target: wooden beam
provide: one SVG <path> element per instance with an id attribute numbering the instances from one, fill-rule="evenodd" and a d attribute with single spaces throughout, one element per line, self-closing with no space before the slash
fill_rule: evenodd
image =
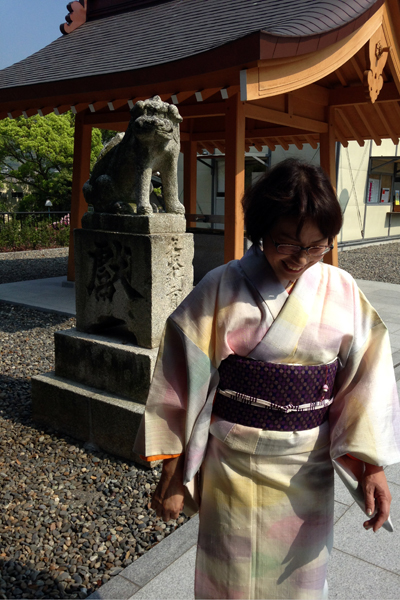
<path id="1" fill-rule="evenodd" d="M 350 58 L 350 61 L 361 83 L 364 84 L 364 76 L 363 69 L 359 66 L 357 55 L 355 55 Z"/>
<path id="2" fill-rule="evenodd" d="M 245 136 L 248 139 L 259 139 L 261 140 L 266 137 L 285 136 L 298 136 L 307 134 L 309 130 L 303 130 L 291 127 L 270 127 L 272 128 L 246 129 Z M 204 132 L 195 132 L 191 134 L 191 139 L 194 141 L 204 141 L 225 140 L 225 131 L 206 131 Z"/>
<path id="3" fill-rule="evenodd" d="M 197 143 L 193 141 L 186 141 L 182 143 L 182 147 L 184 158 L 184 200 L 185 212 L 188 214 L 197 214 Z M 189 222 L 188 220 L 187 225 L 189 227 L 196 227 L 196 221 Z"/>
<path id="4" fill-rule="evenodd" d="M 346 135 L 345 135 L 337 121 L 336 120 L 335 127 L 336 136 L 338 140 L 343 146 L 347 148 L 348 146 L 348 141 Z"/>
<path id="5" fill-rule="evenodd" d="M 336 190 L 336 176 L 335 129 L 335 113 L 334 109 L 328 109 L 328 130 L 326 133 L 320 134 L 320 164 L 329 177 L 332 185 Z M 338 267 L 338 259 L 337 238 L 334 241 L 334 249 L 324 256 L 324 262 Z"/>
<path id="6" fill-rule="evenodd" d="M 215 88 L 209 88 L 199 91 L 196 93 L 196 97 L 197 101 L 204 101 L 211 97 L 217 93 L 221 91 L 221 87 L 217 87 Z"/>
<path id="7" fill-rule="evenodd" d="M 85 113 L 84 116 L 84 124 L 89 125 L 93 127 L 98 127 L 102 128 L 106 125 L 112 126 L 114 122 L 115 123 L 128 123 L 131 116 L 129 110 L 125 111 L 116 111 L 112 112 L 108 111 L 104 113 L 91 113 L 93 114 Z"/>
<path id="8" fill-rule="evenodd" d="M 248 118 L 252 118 L 257 120 L 269 122 L 281 125 L 286 125 L 291 127 L 304 129 L 310 132 L 323 133 L 327 131 L 328 125 L 324 122 L 294 115 L 290 116 L 289 114 L 250 103 L 245 103 L 245 116 Z"/>
<path id="9" fill-rule="evenodd" d="M 264 145 L 266 145 L 271 151 L 271 152 L 275 151 L 276 147 L 276 146 L 270 139 L 266 138 L 264 138 L 263 141 Z"/>
<path id="10" fill-rule="evenodd" d="M 329 91 L 329 105 L 337 107 L 358 104 L 370 104 L 366 97 L 364 85 L 356 86 L 357 87 L 339 88 Z M 377 102 L 381 103 L 386 102 L 391 102 L 399 99 L 400 95 L 395 84 L 392 82 L 388 82 L 383 85 L 382 91 L 381 89 Z"/>
<path id="11" fill-rule="evenodd" d="M 290 150 L 289 149 L 289 145 L 286 141 L 279 137 L 276 137 L 276 139 L 279 145 L 286 151 Z"/>
<path id="12" fill-rule="evenodd" d="M 348 85 L 348 83 L 343 75 L 340 70 L 341 69 L 337 69 L 336 71 L 335 69 L 335 74 L 343 87 L 347 87 Z"/>
<path id="13" fill-rule="evenodd" d="M 59 105 L 53 109 L 54 113 L 58 116 L 67 112 L 72 109 L 70 105 Z"/>
<path id="14" fill-rule="evenodd" d="M 215 141 L 214 139 L 213 143 L 218 150 L 223 154 L 225 154 L 225 144 L 221 144 L 219 141 Z"/>
<path id="15" fill-rule="evenodd" d="M 306 135 L 305 138 L 307 142 L 312 148 L 316 150 L 318 147 L 318 142 L 310 135 Z"/>
<path id="16" fill-rule="evenodd" d="M 182 117 L 187 118 L 200 118 L 218 116 L 224 116 L 226 112 L 226 102 L 212 103 L 198 103 L 195 105 L 187 105 L 179 107 L 179 111 Z"/>
<path id="17" fill-rule="evenodd" d="M 255 140 L 250 139 L 249 142 L 250 140 L 251 145 L 255 147 L 258 152 L 262 152 L 263 151 L 263 147 L 260 143 L 255 141 Z"/>
<path id="18" fill-rule="evenodd" d="M 395 145 L 397 145 L 399 141 L 398 137 L 384 115 L 382 109 L 376 101 L 373 105 L 374 109 L 377 113 L 391 139 Z"/>
<path id="19" fill-rule="evenodd" d="M 79 103 L 75 105 L 71 105 L 70 108 L 72 113 L 76 115 L 77 114 L 87 109 L 89 105 L 89 103 L 85 103 Z"/>
<path id="20" fill-rule="evenodd" d="M 202 147 L 210 154 L 214 154 L 214 147 L 211 143 L 207 142 L 201 142 Z"/>
<path id="21" fill-rule="evenodd" d="M 226 101 L 226 116 L 225 120 L 226 138 L 225 169 L 225 239 L 224 258 L 225 262 L 242 257 L 244 244 L 244 222 L 241 204 L 241 200 L 244 192 L 245 170 L 245 118 L 244 103 L 240 101 L 239 93 Z"/>
<path id="22" fill-rule="evenodd" d="M 396 115 L 396 121 L 400 123 L 400 109 L 399 105 L 397 101 L 394 102 L 390 104 L 390 109 L 393 110 Z"/>
<path id="23" fill-rule="evenodd" d="M 298 141 L 296 137 L 294 137 L 293 139 L 292 137 L 291 143 L 293 143 L 299 151 L 303 149 L 303 145 L 302 143 Z"/>
<path id="24" fill-rule="evenodd" d="M 365 142 L 363 138 L 356 130 L 351 124 L 349 120 L 347 118 L 342 109 L 336 108 L 336 112 L 340 117 L 344 123 L 347 129 L 356 140 L 360 146 L 364 146 Z"/>
<path id="25" fill-rule="evenodd" d="M 74 229 L 81 227 L 81 220 L 84 214 L 87 210 L 87 204 L 83 195 L 82 187 L 89 177 L 90 173 L 91 137 L 91 127 L 84 124 L 83 114 L 79 113 L 75 119 L 74 153 L 73 166 L 73 175 L 71 201 L 70 243 L 69 247 L 68 270 L 68 281 L 75 281 L 74 250 L 73 233 Z"/>
<path id="26" fill-rule="evenodd" d="M 366 118 L 361 107 L 360 106 L 356 104 L 354 107 L 358 115 L 362 121 L 368 132 L 371 137 L 377 145 L 381 145 L 382 141 L 380 137 L 376 132 L 370 121 Z"/>
<path id="27" fill-rule="evenodd" d="M 194 90 L 190 91 L 178 92 L 172 95 L 171 96 L 171 100 L 173 104 L 179 104 L 183 102 L 189 98 L 194 95 L 196 90 Z"/>

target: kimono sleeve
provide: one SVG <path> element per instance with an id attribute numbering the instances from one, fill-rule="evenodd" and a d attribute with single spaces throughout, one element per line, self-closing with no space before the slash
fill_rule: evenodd
<path id="1" fill-rule="evenodd" d="M 207 442 L 209 422 L 211 410 L 204 411 L 206 404 L 212 397 L 216 387 L 215 375 L 217 371 L 212 362 L 212 339 L 214 304 L 209 300 L 212 295 L 204 293 L 210 286 L 206 281 L 204 285 L 199 285 L 167 321 L 163 336 L 142 422 L 135 443 L 134 450 L 149 461 L 179 455 L 186 451 L 189 443 L 196 454 L 201 453 Z M 209 302 L 210 306 L 204 301 L 204 295 Z"/>
<path id="2" fill-rule="evenodd" d="M 384 466 L 400 462 L 400 412 L 388 330 L 376 312 L 357 287 L 354 297 L 354 328 L 353 337 L 347 359 L 336 380 L 336 391 L 334 401 L 330 409 L 331 455 L 335 469 L 360 507 L 364 509 L 364 501 L 360 481 L 364 462 L 380 466 Z M 390 524 L 385 527 L 390 530 Z"/>

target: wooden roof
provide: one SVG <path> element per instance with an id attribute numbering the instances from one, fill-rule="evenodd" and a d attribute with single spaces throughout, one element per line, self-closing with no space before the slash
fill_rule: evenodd
<path id="1" fill-rule="evenodd" d="M 163 100 L 177 104 L 184 119 L 181 128 L 181 140 L 197 142 L 199 151 L 225 150 L 225 127 L 226 99 L 239 91 L 246 104 L 246 146 L 288 147 L 293 143 L 300 149 L 306 142 L 317 148 L 320 137 L 332 124 L 337 139 L 346 146 L 350 140 L 364 141 L 372 138 L 378 145 L 385 137 L 397 142 L 400 136 L 400 8 L 398 0 L 357 1 L 327 0 L 253 0 L 216 0 L 211 3 L 203 0 L 170 1 L 88 22 L 27 59 L 0 72 L 0 117 L 65 112 L 71 108 L 89 125 L 125 130 L 130 117 L 129 108 L 139 99 L 159 94 Z M 366 72 L 383 84 L 372 103 L 366 80 Z M 145 52 L 137 40 L 148 41 Z"/>
<path id="2" fill-rule="evenodd" d="M 43 49 L 18 63 L 0 71 L 0 91 L 14 87 L 27 86 L 143 69 L 174 62 L 219 48 L 238 40 L 256 34 L 255 39 L 249 40 L 250 47 L 243 60 L 253 60 L 274 58 L 283 54 L 292 56 L 323 48 L 344 37 L 356 29 L 372 15 L 382 4 L 382 0 L 312 0 L 215 0 L 211 1 L 199 0 L 171 0 L 103 18 L 86 22 L 70 34 L 59 38 Z M 214 71 L 218 64 L 209 64 Z M 234 52 L 232 59 L 237 59 Z"/>

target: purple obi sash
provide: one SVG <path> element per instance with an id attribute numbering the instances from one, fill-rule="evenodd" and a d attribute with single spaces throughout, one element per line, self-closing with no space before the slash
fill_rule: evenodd
<path id="1" fill-rule="evenodd" d="M 260 429 L 290 431 L 311 429 L 320 425 L 327 419 L 332 397 L 335 378 L 338 367 L 338 359 L 326 365 L 307 366 L 261 362 L 231 354 L 219 367 L 220 381 L 213 407 L 213 413 L 227 421 Z"/>

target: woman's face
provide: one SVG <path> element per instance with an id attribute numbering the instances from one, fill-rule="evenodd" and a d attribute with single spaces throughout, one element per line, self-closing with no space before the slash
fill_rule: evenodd
<path id="1" fill-rule="evenodd" d="M 328 238 L 324 237 L 315 223 L 311 220 L 306 220 L 302 229 L 298 236 L 296 232 L 298 223 L 297 219 L 288 217 L 280 219 L 269 233 L 263 240 L 263 252 L 281 283 L 285 284 L 289 281 L 295 281 L 310 267 L 321 260 L 321 256 L 310 256 L 303 250 L 296 254 L 289 255 L 279 254 L 273 242 L 279 244 L 287 244 L 298 245 L 303 247 L 318 246 L 328 246 L 329 242 Z"/>

